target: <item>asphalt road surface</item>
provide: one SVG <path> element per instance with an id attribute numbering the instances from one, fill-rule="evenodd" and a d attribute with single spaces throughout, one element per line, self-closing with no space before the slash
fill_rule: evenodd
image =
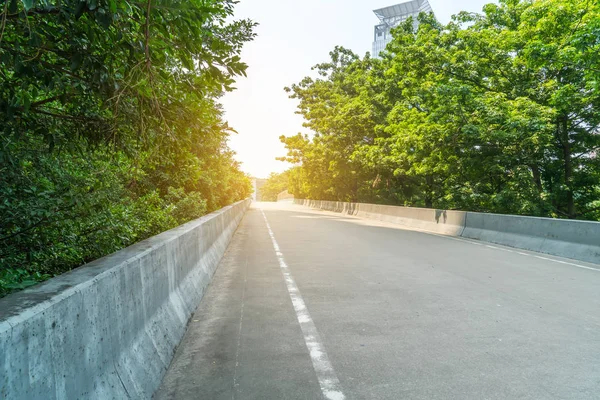
<path id="1" fill-rule="evenodd" d="M 496 246 L 405 229 L 399 226 L 360 219 L 289 204 L 255 203 L 240 225 L 206 295 L 190 323 L 189 328 L 155 399 L 332 399 L 600 399 L 600 266 Z"/>

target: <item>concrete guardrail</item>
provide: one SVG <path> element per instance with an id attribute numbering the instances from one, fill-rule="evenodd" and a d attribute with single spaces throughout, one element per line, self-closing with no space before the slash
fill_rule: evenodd
<path id="1" fill-rule="evenodd" d="M 245 200 L 142 242 L 29 289 L 0 299 L 0 399 L 150 399 L 158 387 L 186 330 L 188 320 L 199 304 L 230 241 L 251 201 Z"/>
<path id="2" fill-rule="evenodd" d="M 464 237 L 578 260 L 600 264 L 600 222 L 555 219 L 469 212 L 375 205 L 371 204 L 295 199 L 294 203 L 315 208 L 352 215 L 369 219 L 383 221 L 442 234 Z"/>
<path id="3" fill-rule="evenodd" d="M 294 198 L 294 195 L 290 194 L 287 190 L 278 194 L 277 199 L 278 202 L 293 202 Z"/>

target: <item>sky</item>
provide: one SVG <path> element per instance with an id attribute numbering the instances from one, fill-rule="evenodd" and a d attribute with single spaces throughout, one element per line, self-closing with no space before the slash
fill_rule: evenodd
<path id="1" fill-rule="evenodd" d="M 300 81 L 306 76 L 311 75 L 311 67 L 319 63 L 328 61 L 330 52 L 337 45 L 345 46 L 361 56 L 371 49 L 374 27 L 378 21 L 372 10 L 399 3 L 403 0 L 241 0 L 236 7 L 236 19 L 251 19 L 260 24 L 256 29 L 257 37 L 253 42 L 246 44 L 241 59 L 248 64 L 247 78 L 239 78 L 235 86 L 238 90 L 226 94 L 222 99 L 225 111 L 225 118 L 238 133 L 233 135 L 228 144 L 237 153 L 236 159 L 241 162 L 243 171 L 257 178 L 267 178 L 271 172 L 282 172 L 290 166 L 274 158 L 285 156 L 286 150 L 278 138 L 282 135 L 290 136 L 300 132 L 309 133 L 302 125 L 304 119 L 295 113 L 297 101 L 289 98 L 284 88 Z M 494 1 L 490 0 L 429 0 L 437 18 L 443 23 L 449 22 L 452 15 L 462 11 L 480 12 L 484 5 Z"/>

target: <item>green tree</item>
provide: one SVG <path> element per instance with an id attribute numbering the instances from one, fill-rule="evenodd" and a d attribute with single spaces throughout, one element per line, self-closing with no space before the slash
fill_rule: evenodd
<path id="1" fill-rule="evenodd" d="M 290 189 L 289 184 L 290 174 L 290 170 L 280 173 L 271 173 L 264 186 L 260 189 L 262 201 L 272 202 L 276 202 L 279 194 L 285 191 Z"/>
<path id="2" fill-rule="evenodd" d="M 372 83 L 371 71 L 380 63 L 368 56 L 363 60 L 350 51 L 338 46 L 331 54 L 331 62 L 317 65 L 314 69 L 318 71 L 319 79 L 306 78 L 298 84 L 286 89 L 292 95 L 289 97 L 300 100 L 299 112 L 306 120 L 305 126 L 311 129 L 315 134 L 311 140 L 301 135 L 281 139 L 290 153 L 284 160 L 294 163 L 302 163 L 306 176 L 313 184 L 306 192 L 312 198 L 356 201 L 365 188 L 364 182 L 369 179 L 376 180 L 372 172 L 365 169 L 361 160 L 352 157 L 358 146 L 375 141 L 375 125 L 385 117 L 385 112 L 378 100 L 378 95 Z"/>
<path id="3" fill-rule="evenodd" d="M 442 25 L 430 15 L 421 14 L 418 31 L 410 19 L 393 31 L 394 38 L 380 60 L 358 57 L 346 49 L 337 48 L 331 53 L 332 62 L 318 65 L 319 79 L 307 78 L 291 88 L 292 96 L 300 101 L 299 111 L 315 134 L 313 138 L 301 135 L 281 138 L 289 152 L 287 160 L 298 165 L 289 181 L 294 190 L 309 198 L 364 201 L 382 203 L 555 217 L 600 220 L 600 160 L 599 63 L 600 4 L 585 0 L 501 0 L 499 4 L 486 5 L 483 14 L 460 13 L 447 25 Z"/>
<path id="4" fill-rule="evenodd" d="M 218 100 L 222 93 L 231 89 L 236 77 L 245 74 L 246 67 L 239 56 L 244 43 L 254 38 L 252 21 L 231 21 L 235 0 L 203 0 L 181 1 L 151 0 L 140 2 L 109 0 L 10 0 L 0 2 L 0 216 L 0 295 L 29 285 L 65 271 L 244 198 L 251 193 L 250 180 L 239 168 L 226 142 L 232 130 L 224 121 Z"/>

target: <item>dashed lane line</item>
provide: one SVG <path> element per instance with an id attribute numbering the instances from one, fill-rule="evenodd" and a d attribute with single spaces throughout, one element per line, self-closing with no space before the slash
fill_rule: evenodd
<path id="1" fill-rule="evenodd" d="M 277 242 L 266 215 L 262 209 L 261 209 L 278 261 L 299 323 L 301 328 L 308 351 L 322 392 L 325 398 L 329 400 L 345 400 L 346 398 L 342 391 L 340 383 L 330 361 L 315 325 L 306 306 L 299 290 Z"/>

